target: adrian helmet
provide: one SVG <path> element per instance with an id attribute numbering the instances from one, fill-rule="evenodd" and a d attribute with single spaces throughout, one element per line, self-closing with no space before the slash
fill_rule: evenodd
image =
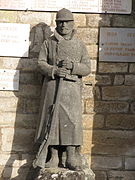
<path id="1" fill-rule="evenodd" d="M 71 11 L 65 8 L 64 8 L 60 10 L 59 10 L 56 15 L 56 21 L 74 21 L 73 15 Z"/>

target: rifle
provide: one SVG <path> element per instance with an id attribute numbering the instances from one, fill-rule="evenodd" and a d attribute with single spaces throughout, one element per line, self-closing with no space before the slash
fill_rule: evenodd
<path id="1" fill-rule="evenodd" d="M 61 91 L 63 79 L 61 76 L 59 79 L 57 93 L 55 101 L 55 104 L 52 105 L 52 107 L 51 111 L 49 115 L 49 119 L 47 123 L 49 124 L 47 124 L 48 128 L 47 126 L 47 131 L 46 131 L 44 139 L 42 143 L 39 148 L 39 150 L 36 156 L 36 158 L 33 162 L 33 167 L 36 168 L 38 166 L 42 168 L 44 168 L 45 164 L 45 162 L 47 154 L 48 146 L 49 146 L 51 141 L 51 137 L 54 137 L 54 134 L 57 123 L 56 119 L 58 119 L 57 117 L 59 110 L 59 105 L 61 93 Z"/>

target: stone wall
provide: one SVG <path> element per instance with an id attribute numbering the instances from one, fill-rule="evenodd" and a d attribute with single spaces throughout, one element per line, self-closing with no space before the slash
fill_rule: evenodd
<path id="1" fill-rule="evenodd" d="M 135 22 L 134 7 L 131 15 L 96 14 L 74 13 L 77 32 L 77 36 L 84 41 L 87 46 L 89 54 L 91 58 L 91 72 L 90 76 L 83 79 L 83 95 L 82 99 L 83 115 L 84 139 L 84 144 L 82 148 L 82 152 L 86 157 L 89 163 L 96 174 L 96 180 L 134 180 L 135 174 L 135 101 L 135 63 L 108 63 L 98 62 L 99 27 L 135 27 Z M 51 32 L 48 26 L 55 27 L 55 12 L 6 11 L 2 10 L 0 12 L 0 22 L 17 23 L 23 23 L 30 24 L 31 28 L 30 38 L 31 42 L 29 58 L 0 57 L 0 69 L 16 69 L 20 70 L 20 87 L 19 91 L 0 91 L 0 166 L 1 180 L 24 180 L 30 164 L 34 155 L 32 149 L 34 138 L 39 107 L 41 87 L 41 76 L 36 72 L 37 64 L 37 59 L 40 43 L 46 37 L 42 37 L 41 31 L 45 31 L 47 37 Z M 38 24 L 42 22 L 46 24 Z M 38 42 L 39 37 L 41 41 Z"/>

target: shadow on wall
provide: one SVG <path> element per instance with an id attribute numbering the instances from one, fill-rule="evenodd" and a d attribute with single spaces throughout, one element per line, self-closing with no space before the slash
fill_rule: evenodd
<path id="1" fill-rule="evenodd" d="M 35 156 L 35 152 L 33 152 L 33 148 L 34 142 L 35 132 L 38 116 L 39 105 L 42 80 L 42 76 L 37 73 L 37 59 L 39 52 L 41 46 L 44 40 L 48 38 L 52 33 L 50 28 L 47 24 L 43 23 L 39 23 L 31 29 L 30 34 L 30 40 L 31 44 L 29 50 L 29 58 L 20 58 L 17 69 L 20 70 L 19 91 L 16 92 L 14 91 L 15 98 L 18 100 L 17 103 L 16 113 L 14 128 L 7 128 L 8 134 L 6 138 L 10 141 L 9 142 L 5 142 L 6 146 L 5 151 L 10 148 L 11 137 L 13 136 L 11 151 L 10 156 L 4 168 L 2 175 L 2 180 L 25 180 L 30 166 L 32 161 Z"/>
<path id="2" fill-rule="evenodd" d="M 96 180 L 122 179 L 134 179 L 135 177 L 133 174 L 134 167 L 134 145 L 135 131 L 134 133 L 135 125 L 135 113 L 133 105 L 135 101 L 134 92 L 134 87 L 135 83 L 132 78 L 132 83 L 128 84 L 128 80 L 126 80 L 126 77 L 132 77 L 130 69 L 131 67 L 135 67 L 133 63 L 99 62 L 97 56 L 97 68 L 95 76 L 94 99 L 94 103 L 93 112 L 94 116 L 93 120 L 92 139 L 92 157 L 91 161 L 92 167 L 96 175 Z M 101 14 L 100 16 L 99 27 L 119 27 L 126 28 L 135 27 L 135 14 L 128 15 L 108 14 Z M 135 1 L 133 1 L 133 5 L 135 5 Z M 97 15 L 93 15 L 94 17 L 99 16 Z"/>

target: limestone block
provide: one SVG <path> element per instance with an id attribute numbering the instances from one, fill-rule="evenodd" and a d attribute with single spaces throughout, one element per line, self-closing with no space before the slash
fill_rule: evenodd
<path id="1" fill-rule="evenodd" d="M 134 86 L 130 87 L 132 86 L 108 86 L 106 87 L 102 87 L 102 99 L 105 100 L 126 100 L 124 101 L 131 100 L 135 100 L 135 92 L 134 94 L 135 90 L 135 87 Z"/>
<path id="2" fill-rule="evenodd" d="M 126 157 L 125 160 L 125 169 L 128 170 L 135 170 L 135 157 Z"/>
<path id="3" fill-rule="evenodd" d="M 133 75 L 125 75 L 125 85 L 130 85 L 134 86 L 135 84 L 135 75 L 131 74 Z"/>
<path id="4" fill-rule="evenodd" d="M 91 154 L 92 139 L 92 130 L 83 130 L 83 144 L 81 150 L 83 153 L 84 154 Z"/>
<path id="5" fill-rule="evenodd" d="M 15 128 L 17 129 L 9 128 L 2 128 L 1 132 L 2 134 L 2 151 L 8 152 L 12 150 L 13 151 L 26 151 L 31 150 L 34 140 L 35 132 L 35 130 L 31 129 Z"/>
<path id="6" fill-rule="evenodd" d="M 18 154 L 11 154 L 13 155 L 10 154 L 0 153 L 0 158 L 1 156 L 0 161 L 0 166 L 6 166 L 4 165 L 8 166 L 19 167 L 19 163 L 20 163 Z"/>
<path id="7" fill-rule="evenodd" d="M 131 130 L 132 131 L 114 130 L 110 130 L 106 129 L 108 130 L 93 130 L 92 141 L 93 144 L 95 144 L 95 146 L 100 144 L 108 146 L 106 145 L 114 145 L 115 147 L 124 146 L 125 143 L 126 147 L 128 144 L 129 146 L 132 145 L 132 147 L 135 143 L 134 140 L 135 136 L 134 132 Z"/>
<path id="8" fill-rule="evenodd" d="M 88 114 L 95 112 L 94 111 L 94 103 L 93 99 L 89 98 L 85 100 L 85 113 Z"/>
<path id="9" fill-rule="evenodd" d="M 96 75 L 95 79 L 96 77 L 96 85 L 111 85 L 111 77 L 108 75 Z"/>
<path id="10" fill-rule="evenodd" d="M 101 73 L 114 73 L 119 72 L 124 73 L 128 72 L 128 64 L 126 63 L 101 63 L 100 61 L 98 71 Z"/>
<path id="11" fill-rule="evenodd" d="M 80 26 L 78 27 L 86 26 L 86 18 L 85 14 L 80 14 L 74 13 L 74 17 L 75 27 L 77 27 Z"/>
<path id="12" fill-rule="evenodd" d="M 22 59 L 18 58 L 13 58 L 9 57 L 11 58 L 4 57 L 0 57 L 0 68 L 3 69 L 16 69 L 24 71 L 30 71 L 28 72 L 33 71 L 35 71 L 37 68 L 37 59 L 30 59 L 20 58 Z"/>
<path id="13" fill-rule="evenodd" d="M 123 15 L 124 16 L 114 15 L 112 19 L 112 26 L 115 27 L 135 27 L 135 20 L 133 16 Z"/>
<path id="14" fill-rule="evenodd" d="M 107 143 L 106 145 L 103 140 L 101 141 L 103 142 L 99 143 L 92 144 L 92 154 L 107 156 L 109 155 L 118 156 L 124 156 L 125 154 L 130 155 L 134 155 L 135 151 L 134 149 L 133 151 L 133 146 L 131 146 L 128 144 L 129 145 L 119 143 L 121 144 L 116 143 L 118 144 L 116 145 L 115 146 L 112 142 L 111 144 Z M 93 132 L 93 136 L 94 134 L 96 132 Z"/>
<path id="15" fill-rule="evenodd" d="M 84 43 L 89 44 L 96 44 L 98 41 L 98 29 L 96 28 L 91 29 L 89 28 L 79 28 L 78 27 L 76 36 L 84 42 Z"/>
<path id="16" fill-rule="evenodd" d="M 16 113 L 18 114 L 10 112 L 5 112 L 7 113 L 0 113 L 0 127 L 14 127 L 18 128 L 16 127 L 25 128 L 35 128 L 36 126 L 37 121 L 38 117 L 38 114 L 22 114 Z"/>
<path id="17" fill-rule="evenodd" d="M 108 175 L 109 180 L 121 179 L 124 180 L 134 180 L 135 178 L 135 172 L 133 171 L 110 171 L 109 170 Z"/>
<path id="18" fill-rule="evenodd" d="M 101 92 L 100 87 L 96 86 L 93 88 L 94 94 L 94 100 L 101 100 Z"/>
<path id="19" fill-rule="evenodd" d="M 91 73 L 96 73 L 97 69 L 97 61 L 95 60 L 91 60 Z"/>
<path id="20" fill-rule="evenodd" d="M 129 66 L 129 72 L 131 73 L 135 73 L 135 64 L 132 64 L 132 62 Z"/>
<path id="21" fill-rule="evenodd" d="M 91 165 L 93 170 L 102 170 L 117 169 L 122 168 L 122 157 L 116 156 L 92 156 L 92 165 Z"/>
<path id="22" fill-rule="evenodd" d="M 23 12 L 19 12 L 18 17 L 18 22 L 23 23 L 33 24 L 34 25 L 39 23 L 42 22 L 46 23 L 47 25 L 51 25 L 52 17 L 51 13 L 47 12 L 49 13 L 45 12 L 25 12 L 21 11 Z"/>
<path id="23" fill-rule="evenodd" d="M 20 92 L 15 93 L 20 97 L 27 97 L 31 98 L 32 97 L 33 98 L 40 97 L 41 90 L 41 86 L 37 85 L 24 84 L 20 84 L 19 91 Z"/>
<path id="24" fill-rule="evenodd" d="M 18 100 L 18 98 L 16 97 L 11 97 L 9 98 L 0 98 L 0 109 L 2 112 L 6 112 L 13 111 L 15 112 L 17 108 Z"/>
<path id="25" fill-rule="evenodd" d="M 19 81 L 20 83 L 27 84 L 39 85 L 40 83 L 38 81 L 38 73 L 36 72 L 29 72 L 31 73 L 27 72 L 21 72 L 23 71 L 20 72 Z"/>
<path id="26" fill-rule="evenodd" d="M 16 23 L 17 19 L 17 14 L 18 14 L 16 10 L 16 12 L 14 11 L 1 11 L 0 14 L 0 22 L 7 23 Z"/>
<path id="27" fill-rule="evenodd" d="M 28 168 L 24 167 L 25 168 L 21 167 L 23 168 L 12 168 L 7 166 L 7 167 L 4 168 L 3 175 L 4 180 L 10 180 L 8 179 L 17 180 L 26 180 L 26 176 L 28 172 Z"/>
<path id="28" fill-rule="evenodd" d="M 128 112 L 129 108 L 129 104 L 126 102 L 119 102 L 115 101 L 117 102 L 111 101 L 113 102 L 109 101 L 111 102 L 103 101 L 95 101 L 94 104 L 94 111 L 98 113 L 120 113 L 124 112 L 124 113 Z"/>
<path id="29" fill-rule="evenodd" d="M 114 80 L 114 85 L 123 85 L 124 83 L 124 79 L 125 81 L 124 75 L 115 75 Z"/>
<path id="30" fill-rule="evenodd" d="M 87 98 L 93 98 L 93 87 L 88 85 L 83 84 L 82 93 L 82 98 L 86 99 Z"/>
<path id="31" fill-rule="evenodd" d="M 107 15 L 101 14 L 89 14 L 91 15 L 86 15 L 87 23 L 88 26 L 93 27 L 101 27 L 106 26 L 104 27 L 109 26 L 110 26 L 111 22 L 111 17 L 113 16 L 106 14 Z"/>
<path id="32" fill-rule="evenodd" d="M 38 113 L 39 111 L 39 106 L 40 102 L 39 98 L 30 98 L 32 99 L 28 98 L 27 98 L 25 102 L 25 113 Z"/>
<path id="33" fill-rule="evenodd" d="M 97 180 L 107 180 L 107 173 L 104 171 L 94 171 L 96 179 Z"/>
<path id="34" fill-rule="evenodd" d="M 82 78 L 84 84 L 90 86 L 91 85 L 95 85 L 96 84 L 95 75 L 96 74 L 91 74 Z"/>
<path id="35" fill-rule="evenodd" d="M 135 113 L 135 102 L 132 102 L 131 105 L 130 109 L 132 113 Z"/>
<path id="36" fill-rule="evenodd" d="M 93 44 L 91 45 L 87 45 L 87 49 L 90 57 L 90 59 L 97 58 L 98 56 L 98 45 Z"/>
<path id="37" fill-rule="evenodd" d="M 129 130 L 135 129 L 135 116 L 132 114 L 109 114 L 107 115 L 106 116 L 106 127 L 112 129 L 120 129 L 127 130 L 131 129 Z"/>

